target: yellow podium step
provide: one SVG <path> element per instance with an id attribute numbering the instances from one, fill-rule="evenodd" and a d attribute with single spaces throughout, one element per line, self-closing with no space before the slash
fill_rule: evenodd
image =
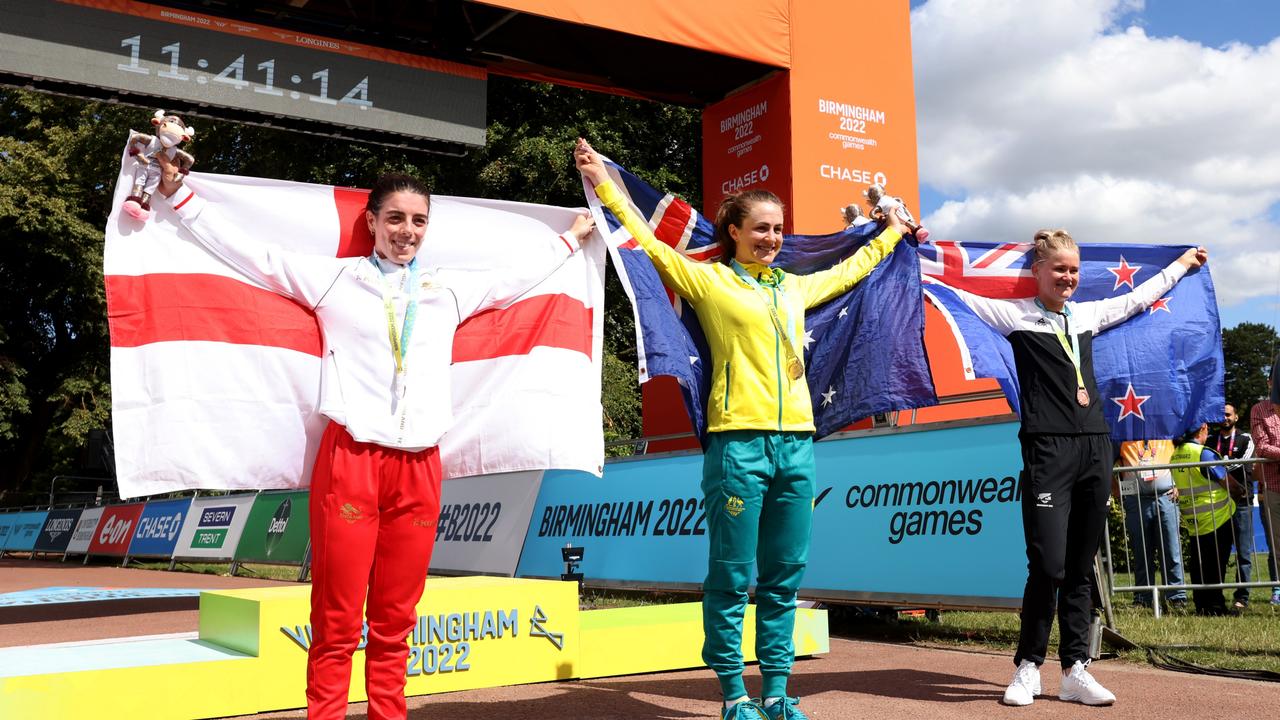
<path id="1" fill-rule="evenodd" d="M 147 641 L 0 649 L 0 717 L 114 717 L 146 713 L 147 718 L 203 718 L 295 708 L 305 706 L 305 664 L 309 643 L 309 586 L 206 592 L 200 598 L 199 639 Z M 701 612 L 699 603 L 579 611 L 577 584 L 543 580 L 474 577 L 430 579 L 417 608 L 419 618 L 409 637 L 406 694 L 417 695 L 496 686 L 663 671 L 701 666 Z M 818 654 L 828 652 L 826 611 L 802 609 L 797 613 L 796 654 Z M 355 652 L 350 700 L 364 701 L 363 651 Z M 748 607 L 744 655 L 753 661 L 754 607 Z"/>

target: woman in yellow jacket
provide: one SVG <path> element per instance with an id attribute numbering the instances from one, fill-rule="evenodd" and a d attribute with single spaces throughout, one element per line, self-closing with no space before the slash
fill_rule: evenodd
<path id="1" fill-rule="evenodd" d="M 710 562 L 704 588 L 704 661 L 717 673 L 725 699 L 722 720 L 806 720 L 786 690 L 794 652 L 792 640 L 796 594 L 805 567 L 810 538 L 814 480 L 812 405 L 803 367 L 804 311 L 849 290 L 891 253 L 907 228 L 896 215 L 876 239 L 836 266 L 811 275 L 792 275 L 770 266 L 782 246 L 783 209 L 779 198 L 766 190 L 750 190 L 724 199 L 715 218 L 715 236 L 723 251 L 719 263 L 695 263 L 655 238 L 647 224 L 633 213 L 596 153 L 581 139 L 574 151 L 577 165 L 598 196 L 646 252 L 666 285 L 691 304 L 707 337 L 713 363 L 702 486 L 706 501 Z M 741 652 L 742 625 L 753 564 L 760 568 L 756 588 L 756 646 L 763 682 L 761 701 L 750 700 L 745 690 Z"/>

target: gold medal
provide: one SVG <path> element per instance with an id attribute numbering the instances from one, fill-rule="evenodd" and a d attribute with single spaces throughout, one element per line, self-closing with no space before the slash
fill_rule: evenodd
<path id="1" fill-rule="evenodd" d="M 800 379 L 804 373 L 804 369 L 803 365 L 799 359 L 795 358 L 790 361 L 788 365 L 788 373 L 791 379 L 796 380 Z"/>
<path id="2" fill-rule="evenodd" d="M 1087 407 L 1091 401 L 1087 389 L 1083 387 L 1078 387 L 1076 398 L 1079 405 L 1083 407 Z"/>

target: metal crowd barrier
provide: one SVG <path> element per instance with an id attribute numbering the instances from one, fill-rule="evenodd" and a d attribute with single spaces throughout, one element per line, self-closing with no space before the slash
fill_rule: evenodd
<path id="1" fill-rule="evenodd" d="M 1259 550 L 1251 512 L 1247 517 L 1249 548 L 1249 580 L 1240 579 L 1238 533 L 1235 525 L 1237 517 L 1234 513 L 1228 522 L 1233 524 L 1231 544 L 1224 569 L 1224 580 L 1234 574 L 1238 581 L 1194 584 L 1190 580 L 1186 558 L 1182 556 L 1185 537 L 1181 513 L 1176 500 L 1172 501 L 1173 511 L 1177 514 L 1172 522 L 1179 555 L 1178 565 L 1184 578 L 1182 583 L 1168 582 L 1171 568 L 1160 528 L 1166 519 L 1156 495 L 1137 494 L 1138 503 L 1149 502 L 1154 506 L 1156 531 L 1135 540 L 1129 536 L 1129 524 L 1122 520 L 1119 531 L 1124 540 L 1124 558 L 1128 576 L 1135 579 L 1128 584 L 1117 581 L 1117 562 L 1111 540 L 1113 530 L 1110 516 L 1102 550 L 1110 596 L 1119 593 L 1151 593 L 1151 606 L 1156 618 L 1162 617 L 1162 597 L 1178 591 L 1186 592 L 1188 608 L 1192 605 L 1191 590 L 1233 590 L 1257 588 L 1280 588 L 1280 573 L 1276 572 L 1280 560 L 1275 548 L 1268 547 L 1267 562 L 1258 563 Z M 1244 459 L 1229 459 L 1188 463 L 1114 467 L 1113 473 L 1119 479 L 1125 475 L 1151 471 L 1218 466 L 1238 467 L 1279 461 L 1256 457 Z M 1250 507 L 1258 506 L 1263 524 L 1280 522 L 1280 517 L 1269 518 L 1266 505 L 1257 501 L 1258 493 L 1254 492 L 1255 481 L 1248 477 Z M 1141 562 L 1147 567 L 1148 584 L 1136 585 L 1136 566 Z M 1147 547 L 1146 536 L 1153 535 L 1160 547 Z M 1235 572 L 1227 572 L 1232 555 L 1236 557 Z M 1194 552 L 1200 548 L 1193 542 L 1187 546 L 1186 551 Z M 1263 543 L 1269 543 L 1270 533 L 1263 532 Z M 1120 499 L 1122 514 L 1126 513 L 1122 493 Z M 1197 556 L 1197 561 L 1204 567 L 1205 558 Z M 1226 605 L 1231 606 L 1234 599 L 1228 597 Z M 1159 562 L 1156 563 L 1155 550 L 1159 550 Z M 1270 575 L 1270 580 L 1253 579 Z M 1154 582 L 1158 570 L 1161 582 Z M 1216 563 L 1216 557 L 1207 559 Z"/>

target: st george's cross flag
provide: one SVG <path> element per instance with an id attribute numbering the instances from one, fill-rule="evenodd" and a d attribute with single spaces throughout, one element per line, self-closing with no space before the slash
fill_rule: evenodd
<path id="1" fill-rule="evenodd" d="M 1224 405 L 1222 340 L 1213 281 L 1207 266 L 1186 274 L 1165 296 L 1131 318 L 1098 334 L 1093 341 L 1094 373 L 1106 418 L 1116 441 L 1172 438 L 1203 422 L 1221 421 Z M 1033 298 L 1037 289 L 1030 271 L 1034 253 L 1029 243 L 941 242 L 919 248 L 926 293 L 946 318 L 960 345 L 967 376 L 997 379 L 1015 413 L 1019 408 L 1017 378 L 1009 345 L 1000 334 L 985 324 L 948 287 L 994 299 Z M 1071 301 L 1086 302 L 1124 295 L 1178 259 L 1188 247 L 1127 244 L 1082 244 L 1079 285 Z"/>
<path id="2" fill-rule="evenodd" d="M 327 420 L 318 414 L 322 339 L 313 313 L 307 308 L 253 283 L 201 246 L 160 201 L 154 218 L 143 224 L 118 211 L 130 189 L 132 161 L 125 158 L 106 231 L 104 265 L 111 343 L 114 441 L 121 497 L 133 497 L 186 489 L 294 488 L 308 486 L 312 461 Z M 453 345 L 452 394 L 456 423 L 439 444 L 446 478 L 521 470 L 559 468 L 601 473 L 603 458 L 600 394 L 605 249 L 600 242 L 589 242 L 546 280 L 506 307 L 480 313 L 461 324 Z M 255 237 L 297 252 L 343 257 L 368 256 L 373 246 L 363 214 L 367 191 L 246 177 L 193 173 L 185 181 Z M 440 267 L 489 271 L 520 267 L 524 250 L 570 227 L 576 210 L 519 203 L 435 196 L 419 260 Z"/>
<path id="3" fill-rule="evenodd" d="M 905 241 L 867 277 L 848 292 L 806 312 L 805 364 L 818 438 L 873 414 L 934 404 L 936 398 L 923 344 L 924 321 L 917 256 Z M 679 382 L 692 425 L 704 436 L 712 363 L 704 333 L 692 308 L 665 288 L 645 253 L 612 213 L 598 202 L 592 188 L 584 186 L 587 200 L 606 236 L 616 269 L 635 310 L 637 351 L 641 381 L 666 374 Z M 716 262 L 720 258 L 711 223 L 682 199 L 661 192 L 606 158 L 606 169 L 639 217 L 647 221 L 656 237 L 695 262 Z M 828 235 L 787 235 L 775 265 L 790 273 L 806 274 L 825 269 L 849 257 L 879 233 L 875 223 Z"/>

